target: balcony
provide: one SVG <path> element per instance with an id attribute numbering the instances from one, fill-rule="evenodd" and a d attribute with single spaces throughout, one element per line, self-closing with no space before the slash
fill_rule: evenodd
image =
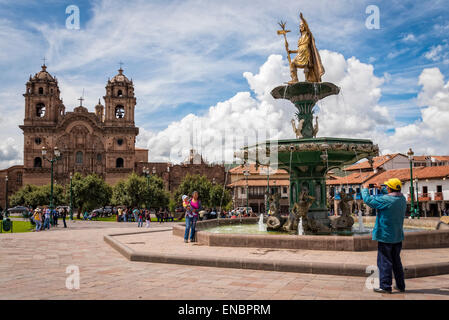
<path id="1" fill-rule="evenodd" d="M 429 201 L 431 200 L 430 195 L 429 193 L 420 193 L 418 196 L 419 201 L 424 201 L 422 202 Z"/>
<path id="2" fill-rule="evenodd" d="M 441 192 L 435 192 L 434 196 L 434 200 L 437 201 L 442 201 L 444 200 L 443 193 Z"/>

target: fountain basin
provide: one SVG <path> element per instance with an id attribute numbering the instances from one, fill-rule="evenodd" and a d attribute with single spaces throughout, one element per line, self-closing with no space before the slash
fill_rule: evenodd
<path id="1" fill-rule="evenodd" d="M 197 222 L 197 241 L 203 245 L 225 247 L 242 247 L 265 248 L 290 249 L 319 250 L 342 251 L 368 251 L 377 250 L 377 242 L 371 239 L 371 234 L 342 236 L 334 235 L 304 235 L 300 236 L 296 235 L 280 234 L 273 235 L 273 234 L 262 235 L 258 234 L 226 234 L 214 233 L 207 230 L 214 227 L 226 225 L 253 224 L 257 226 L 258 218 L 244 218 L 240 219 L 217 219 Z M 424 231 L 405 232 L 405 237 L 403 243 L 403 249 L 449 248 L 449 230 L 422 230 Z M 404 227 L 431 228 L 435 228 L 439 220 L 404 220 L 404 221 Z M 175 236 L 184 237 L 185 225 L 175 225 L 172 232 Z M 376 217 L 364 217 L 364 223 L 373 223 Z"/>

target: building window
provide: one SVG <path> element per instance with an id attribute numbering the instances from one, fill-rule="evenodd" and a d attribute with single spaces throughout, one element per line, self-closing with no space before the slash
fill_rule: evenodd
<path id="1" fill-rule="evenodd" d="M 120 119 L 124 118 L 125 112 L 124 107 L 121 105 L 117 105 L 115 109 L 115 115 L 117 119 Z"/>
<path id="2" fill-rule="evenodd" d="M 118 90 L 118 94 L 117 92 L 118 97 L 122 97 L 123 95 L 122 90 Z"/>
<path id="3" fill-rule="evenodd" d="M 42 103 L 38 103 L 36 106 L 36 116 L 39 117 L 44 117 L 45 115 L 45 105 Z"/>
<path id="4" fill-rule="evenodd" d="M 19 185 L 22 185 L 22 173 L 19 172 L 17 175 L 16 179 L 16 183 Z"/>
<path id="5" fill-rule="evenodd" d="M 75 160 L 76 164 L 82 164 L 83 162 L 83 153 L 81 151 L 77 151 L 79 152 L 76 152 L 76 158 Z"/>
<path id="6" fill-rule="evenodd" d="M 38 92 L 39 94 L 43 94 L 44 92 L 43 88 L 41 87 L 39 87 Z"/>
<path id="7" fill-rule="evenodd" d="M 287 187 L 283 187 L 283 192 L 284 194 L 287 193 Z"/>
<path id="8" fill-rule="evenodd" d="M 35 140 L 36 145 L 40 145 L 42 141 L 40 137 L 36 137 Z"/>
<path id="9" fill-rule="evenodd" d="M 116 161 L 116 168 L 123 168 L 124 166 L 124 162 L 123 158 L 117 158 Z"/>
<path id="10" fill-rule="evenodd" d="M 97 161 L 100 162 L 102 161 L 102 155 L 101 154 L 97 154 Z"/>
<path id="11" fill-rule="evenodd" d="M 123 139 L 119 138 L 118 140 L 117 138 L 117 143 L 120 147 L 123 143 Z"/>
<path id="12" fill-rule="evenodd" d="M 34 160 L 34 168 L 42 168 L 42 159 L 40 157 L 36 157 Z"/>

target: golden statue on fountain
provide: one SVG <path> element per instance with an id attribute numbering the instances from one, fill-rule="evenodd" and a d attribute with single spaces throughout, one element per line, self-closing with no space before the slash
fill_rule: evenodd
<path id="1" fill-rule="evenodd" d="M 291 31 L 285 29 L 286 23 L 281 21 L 279 25 L 283 28 L 276 33 L 284 35 L 286 51 L 290 67 L 291 80 L 288 84 L 293 84 L 298 82 L 297 69 L 299 68 L 304 69 L 305 78 L 307 82 L 321 82 L 321 78 L 325 72 L 319 53 L 316 47 L 314 38 L 305 19 L 300 12 L 300 17 L 301 21 L 300 26 L 300 30 L 301 36 L 298 41 L 298 50 L 289 50 L 286 34 Z M 293 54 L 297 53 L 296 57 L 292 60 L 289 54 Z"/>

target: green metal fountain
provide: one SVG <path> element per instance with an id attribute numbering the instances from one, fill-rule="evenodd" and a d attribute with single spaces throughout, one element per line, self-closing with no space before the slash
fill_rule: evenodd
<path id="1" fill-rule="evenodd" d="M 363 139 L 316 137 L 318 130 L 318 117 L 313 125 L 314 109 L 317 102 L 331 95 L 336 95 L 340 94 L 340 88 L 330 82 L 320 82 L 324 71 L 313 37 L 301 14 L 300 38 L 296 57 L 293 61 L 289 58 L 292 80 L 287 84 L 276 87 L 270 93 L 276 99 L 286 99 L 293 103 L 297 110 L 296 115 L 296 121 L 292 119 L 292 126 L 297 138 L 288 140 L 268 141 L 264 143 L 244 148 L 239 156 L 246 161 L 253 161 L 257 164 L 267 164 L 259 160 L 259 155 L 265 155 L 269 160 L 269 165 L 286 170 L 290 176 L 290 214 L 288 218 L 282 218 L 276 208 L 270 208 L 273 213 L 273 217 L 269 217 L 267 224 L 269 230 L 283 229 L 289 232 L 296 232 L 300 218 L 306 234 L 328 234 L 335 231 L 350 230 L 354 222 L 347 212 L 331 223 L 328 215 L 326 189 L 326 176 L 329 170 L 352 164 L 364 158 L 369 160 L 378 155 L 379 149 L 371 140 Z M 304 68 L 306 81 L 301 83 L 297 81 L 296 68 Z M 278 34 L 286 34 L 285 23 L 280 23 L 282 30 Z M 287 40 L 286 47 L 288 54 L 292 53 L 288 48 Z M 299 63 L 308 61 L 305 67 Z"/>

